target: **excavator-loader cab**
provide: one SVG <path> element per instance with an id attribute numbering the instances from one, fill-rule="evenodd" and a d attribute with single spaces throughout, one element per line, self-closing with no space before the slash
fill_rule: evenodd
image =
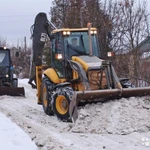
<path id="1" fill-rule="evenodd" d="M 18 80 L 15 76 L 13 72 L 13 67 L 12 62 L 10 58 L 10 50 L 6 49 L 0 48 L 0 80 L 1 78 L 0 82 L 1 86 L 10 86 L 17 87 L 18 85 Z"/>
<path id="2" fill-rule="evenodd" d="M 126 84 L 125 79 L 121 80 L 118 77 L 113 66 L 110 61 L 101 59 L 101 52 L 99 48 L 97 37 L 97 28 L 92 28 L 90 22 L 86 28 L 77 28 L 73 29 L 67 28 L 57 29 L 50 23 L 48 21 L 45 13 L 39 13 L 35 19 L 34 27 L 32 36 L 33 38 L 33 54 L 32 67 L 31 71 L 35 69 L 38 103 L 43 105 L 44 112 L 49 115 L 55 114 L 58 118 L 64 121 L 76 121 L 77 117 L 77 107 L 80 102 L 95 101 L 104 101 L 110 99 L 125 97 L 136 96 L 150 95 L 150 87 L 140 88 L 132 88 L 131 84 Z M 42 58 L 45 39 L 47 36 L 50 38 L 51 44 L 51 66 L 43 72 L 42 65 Z"/>
<path id="3" fill-rule="evenodd" d="M 85 59 L 90 55 L 89 42 L 88 34 L 88 30 L 87 28 L 84 28 L 80 29 L 65 29 L 55 30 L 52 32 L 52 36 L 53 38 L 51 40 L 52 44 L 51 57 L 51 64 L 52 68 L 55 68 L 56 74 L 57 72 L 59 78 L 63 78 L 67 80 L 69 80 L 74 77 L 73 76 L 72 71 L 66 69 L 72 69 L 70 65 L 72 59 L 76 59 L 76 56 L 85 57 Z M 98 57 L 98 58 L 100 57 L 100 53 L 96 36 L 96 32 L 97 32 L 96 28 L 92 28 L 92 32 L 94 33 L 92 34 L 91 38 L 93 45 L 92 44 L 93 51 L 93 55 Z"/>
<path id="4" fill-rule="evenodd" d="M 0 47 L 0 95 L 4 95 L 17 96 L 23 96 L 25 95 L 24 88 L 20 87 L 19 89 L 18 85 L 18 80 L 16 74 L 15 75 L 14 70 L 10 54 L 10 49 L 8 49 L 4 47 Z M 17 53 L 16 53 L 17 55 L 19 54 Z"/>

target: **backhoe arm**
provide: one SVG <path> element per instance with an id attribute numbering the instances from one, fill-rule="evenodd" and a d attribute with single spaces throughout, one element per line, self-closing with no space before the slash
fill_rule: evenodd
<path id="1" fill-rule="evenodd" d="M 32 87 L 35 88 L 37 87 L 37 89 L 39 85 L 37 85 L 41 79 L 42 73 L 42 71 L 39 72 L 39 74 L 36 70 L 36 66 L 37 67 L 41 67 L 42 69 L 42 63 L 43 51 L 45 43 L 47 36 L 50 37 L 50 34 L 51 30 L 55 27 L 52 23 L 51 27 L 50 24 L 45 13 L 40 13 L 36 16 L 34 24 L 31 28 L 32 36 L 31 34 L 32 42 L 32 55 L 30 69 L 30 73 L 29 82 L 27 83 L 31 84 Z M 31 82 L 33 82 L 34 80 L 35 84 Z M 37 69 L 37 70 L 41 70 L 39 69 Z M 35 77 L 37 76 L 38 78 Z M 38 77 L 37 75 L 38 73 Z"/>

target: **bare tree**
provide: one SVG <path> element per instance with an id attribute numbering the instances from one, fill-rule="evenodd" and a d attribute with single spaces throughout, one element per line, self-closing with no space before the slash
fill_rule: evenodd
<path id="1" fill-rule="evenodd" d="M 7 42 L 5 38 L 1 37 L 0 38 L 0 47 L 3 47 L 7 45 Z"/>
<path id="2" fill-rule="evenodd" d="M 118 71 L 118 74 L 125 73 L 131 76 L 140 76 L 139 52 L 138 45 L 143 39 L 149 35 L 148 13 L 146 7 L 146 2 L 142 1 L 142 2 L 134 0 L 104 0 L 106 1 L 96 0 L 54 0 L 53 3 L 54 4 L 51 10 L 51 20 L 59 27 L 75 27 L 73 28 L 81 27 L 85 27 L 88 22 L 91 22 L 93 26 L 98 29 L 98 37 L 100 45 L 103 59 L 107 57 L 107 52 L 113 50 L 118 56 L 114 59 L 116 59 L 115 66 Z M 111 32 L 112 34 L 112 39 L 110 40 L 107 35 Z"/>
<path id="3" fill-rule="evenodd" d="M 102 4 L 100 0 L 58 0 L 54 0 L 53 3 L 53 7 L 51 7 L 51 13 L 50 11 L 51 17 L 51 21 L 58 27 L 67 27 L 71 28 L 86 27 L 88 22 L 92 23 L 92 26 L 97 28 L 98 30 L 98 37 L 100 44 L 101 50 L 103 55 L 102 56 L 103 58 L 106 57 L 107 52 L 111 50 L 109 47 L 108 39 L 107 36 L 108 32 L 110 32 L 112 27 L 111 25 L 111 21 L 109 17 L 102 9 Z"/>
<path id="4" fill-rule="evenodd" d="M 107 1 L 107 0 L 105 2 L 106 5 L 105 10 L 108 14 L 112 21 L 113 30 L 112 28 L 113 38 L 111 44 L 114 51 L 118 54 L 123 56 L 125 57 L 117 57 L 119 60 L 116 61 L 116 68 L 118 67 L 118 71 L 123 72 L 124 70 L 124 65 L 128 66 L 125 74 L 129 74 L 131 76 L 141 76 L 140 71 L 140 66 L 139 61 L 140 63 L 139 52 L 140 54 L 138 47 L 139 43 L 146 38 L 149 34 L 148 18 L 148 14 L 146 10 L 146 2 L 142 1 L 143 2 L 132 0 L 123 0 L 112 2 L 112 0 Z"/>

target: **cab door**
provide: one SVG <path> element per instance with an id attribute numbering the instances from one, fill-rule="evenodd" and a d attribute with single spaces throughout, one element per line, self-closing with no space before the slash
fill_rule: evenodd
<path id="1" fill-rule="evenodd" d="M 64 60 L 63 52 L 63 48 L 62 37 L 60 33 L 56 33 L 54 36 L 53 34 L 54 38 L 52 40 L 52 55 L 51 53 L 52 57 L 51 62 L 52 68 L 54 68 L 59 77 L 60 78 L 64 78 L 64 63 L 63 58 Z"/>

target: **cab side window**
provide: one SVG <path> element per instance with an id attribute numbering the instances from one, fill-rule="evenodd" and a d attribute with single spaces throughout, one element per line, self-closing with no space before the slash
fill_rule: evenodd
<path id="1" fill-rule="evenodd" d="M 55 37 L 52 41 L 52 64 L 54 67 L 57 73 L 60 78 L 63 77 L 63 70 L 62 55 L 62 46 L 61 42 L 62 44 L 61 39 L 61 37 L 58 32 L 55 36 Z"/>

